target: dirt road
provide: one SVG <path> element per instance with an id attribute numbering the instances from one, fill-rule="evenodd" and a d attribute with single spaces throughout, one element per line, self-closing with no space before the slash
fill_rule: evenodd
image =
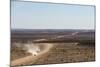
<path id="1" fill-rule="evenodd" d="M 32 62 L 33 64 L 35 61 L 36 60 L 42 56 L 44 56 L 42 55 L 46 53 L 51 50 L 49 49 L 53 47 L 53 45 L 51 44 L 46 43 L 44 44 L 43 45 L 44 49 L 40 50 L 42 51 L 40 52 L 35 56 L 36 55 L 32 55 L 18 59 L 11 61 L 11 66 L 15 66 L 26 65 Z"/>

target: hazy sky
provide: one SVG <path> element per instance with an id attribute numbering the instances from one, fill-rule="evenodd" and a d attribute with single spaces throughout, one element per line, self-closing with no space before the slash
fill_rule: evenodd
<path id="1" fill-rule="evenodd" d="M 94 13 L 94 8 L 95 10 L 94 6 L 88 6 L 72 5 L 57 4 L 43 3 L 27 2 L 16 1 L 12 1 L 11 4 L 11 28 L 14 29 L 24 29 L 22 28 L 27 29 L 94 29 L 94 23 L 95 25 L 94 19 L 95 21 L 94 16 L 95 16 Z"/>

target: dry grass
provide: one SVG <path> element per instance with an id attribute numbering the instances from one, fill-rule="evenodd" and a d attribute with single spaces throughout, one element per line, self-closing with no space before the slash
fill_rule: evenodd
<path id="1" fill-rule="evenodd" d="M 34 62 L 31 62 L 23 65 L 30 65 L 45 64 L 49 64 L 64 63 L 71 63 L 80 62 L 84 62 L 95 61 L 95 47 L 93 46 L 88 46 L 80 44 L 81 45 L 75 45 L 75 43 L 51 43 L 54 45 L 52 49 L 48 52 L 39 58 Z M 25 53 L 25 51 L 19 50 L 15 48 L 14 50 L 16 50 L 12 52 L 12 58 L 11 56 L 12 60 L 14 58 L 18 59 L 16 58 L 20 58 L 31 54 Z"/>
<path id="2" fill-rule="evenodd" d="M 78 62 L 82 62 L 95 61 L 95 51 L 94 47 L 85 46 L 81 45 L 83 46 L 79 45 L 75 45 L 71 43 L 60 43 L 62 44 L 58 43 L 60 44 L 54 44 L 54 46 L 51 50 L 51 51 L 46 54 L 47 55 L 41 56 L 42 57 L 35 62 L 36 63 L 30 63 L 33 64 L 49 64 L 64 63 L 69 63 Z"/>
<path id="3" fill-rule="evenodd" d="M 25 51 L 26 50 L 21 50 L 23 49 L 19 47 L 12 47 L 11 50 L 11 61 L 14 60 L 25 57 L 26 56 L 32 55 L 32 54 Z"/>

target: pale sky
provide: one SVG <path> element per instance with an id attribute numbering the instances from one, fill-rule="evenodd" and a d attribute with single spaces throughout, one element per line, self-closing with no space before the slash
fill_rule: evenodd
<path id="1" fill-rule="evenodd" d="M 14 29 L 94 29 L 95 19 L 95 7 L 93 6 L 89 6 L 77 5 L 61 4 L 45 3 L 28 2 L 20 1 L 12 1 L 11 4 L 11 28 Z"/>

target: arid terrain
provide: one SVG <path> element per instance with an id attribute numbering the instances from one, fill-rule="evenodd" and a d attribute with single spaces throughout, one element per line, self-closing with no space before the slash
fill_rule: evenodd
<path id="1" fill-rule="evenodd" d="M 24 66 L 30 65 L 45 64 L 49 64 L 66 63 L 71 63 L 82 62 L 86 62 L 95 61 L 95 31 L 93 30 L 58 30 L 54 29 L 56 30 L 12 30 L 11 33 L 11 66 L 21 66 L 26 65 Z"/>

